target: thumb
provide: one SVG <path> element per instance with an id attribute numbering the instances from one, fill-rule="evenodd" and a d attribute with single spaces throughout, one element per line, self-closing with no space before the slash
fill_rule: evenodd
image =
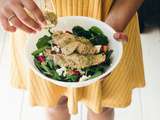
<path id="1" fill-rule="evenodd" d="M 124 42 L 127 42 L 128 41 L 128 37 L 125 33 L 119 32 L 115 33 L 113 36 L 116 40 Z"/>

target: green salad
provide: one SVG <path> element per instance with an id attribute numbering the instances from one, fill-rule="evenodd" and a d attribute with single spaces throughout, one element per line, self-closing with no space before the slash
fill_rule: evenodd
<path id="1" fill-rule="evenodd" d="M 112 57 L 111 56 L 113 51 L 109 46 L 109 41 L 107 36 L 103 33 L 101 29 L 95 26 L 93 26 L 89 29 L 87 30 L 80 26 L 74 26 L 71 31 L 54 31 L 48 30 L 49 35 L 44 35 L 43 37 L 39 38 L 37 43 L 36 44 L 37 50 L 35 50 L 32 54 L 35 65 L 41 73 L 48 77 L 53 79 L 56 80 L 66 82 L 77 82 L 84 81 L 95 78 L 96 77 L 102 75 L 105 71 L 110 65 L 112 61 Z"/>

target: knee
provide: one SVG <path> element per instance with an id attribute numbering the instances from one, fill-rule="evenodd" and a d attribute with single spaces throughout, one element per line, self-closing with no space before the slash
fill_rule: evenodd
<path id="1" fill-rule="evenodd" d="M 103 108 L 102 112 L 98 113 L 93 112 L 92 110 L 88 109 L 88 120 L 113 120 L 114 118 L 114 109 L 112 108 Z"/>
<path id="2" fill-rule="evenodd" d="M 59 100 L 57 105 L 53 108 L 48 108 L 46 109 L 47 115 L 46 113 L 47 117 L 47 120 L 69 120 L 70 119 L 70 115 L 68 111 L 67 102 L 68 101 L 66 97 L 61 97 L 60 100 Z"/>
<path id="3" fill-rule="evenodd" d="M 105 113 L 109 113 L 114 111 L 114 109 L 113 108 L 109 108 L 105 107 L 106 108 L 103 108 L 102 112 L 98 113 L 93 112 L 91 109 L 88 109 L 88 112 L 89 114 L 98 115 Z"/>
<path id="4" fill-rule="evenodd" d="M 61 112 L 66 111 L 68 110 L 67 105 L 67 101 L 68 101 L 67 97 L 63 96 L 59 99 L 58 103 L 55 107 L 51 108 L 47 108 L 47 113 L 50 114 L 57 112 Z"/>

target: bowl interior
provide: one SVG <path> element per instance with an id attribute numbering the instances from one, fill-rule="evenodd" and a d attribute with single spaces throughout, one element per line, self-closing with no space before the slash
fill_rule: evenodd
<path id="1" fill-rule="evenodd" d="M 39 38 L 43 36 L 44 35 L 48 34 L 47 30 L 45 30 L 45 29 L 38 33 L 34 35 L 30 35 L 26 43 L 25 52 L 25 54 L 24 52 L 27 62 L 28 64 L 29 62 L 29 66 L 34 72 L 45 80 L 47 80 L 57 85 L 65 87 L 83 87 L 95 82 L 98 80 L 100 80 L 108 74 L 117 66 L 120 61 L 122 54 L 123 49 L 122 44 L 121 42 L 116 41 L 113 37 L 113 35 L 115 32 L 110 26 L 102 22 L 91 18 L 78 16 L 70 16 L 66 17 L 62 17 L 58 19 L 58 23 L 56 27 L 54 28 L 55 32 L 57 30 L 66 30 L 71 31 L 73 27 L 78 25 L 84 27 L 82 28 L 88 29 L 93 26 L 96 26 L 100 28 L 109 39 L 109 44 L 111 48 L 112 49 L 113 49 L 112 59 L 112 63 L 111 64 L 106 70 L 104 74 L 93 79 L 90 79 L 86 81 L 78 82 L 64 82 L 55 80 L 47 77 L 40 72 L 34 64 L 32 55 L 31 54 L 32 52 L 36 50 L 36 44 Z"/>

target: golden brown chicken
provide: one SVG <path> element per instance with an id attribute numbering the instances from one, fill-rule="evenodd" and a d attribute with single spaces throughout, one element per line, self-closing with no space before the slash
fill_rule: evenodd
<path id="1" fill-rule="evenodd" d="M 48 49 L 45 50 L 45 55 L 47 56 L 54 61 L 54 63 L 62 67 L 68 67 L 80 69 L 92 66 L 97 65 L 104 62 L 106 58 L 106 56 L 98 51 L 96 47 L 92 45 L 92 43 L 87 39 L 82 37 L 78 37 L 74 35 L 69 33 L 65 33 L 61 31 L 59 31 L 54 33 L 53 34 L 53 44 L 56 46 L 52 47 L 55 49 Z M 61 52 L 55 52 L 54 50 L 58 51 L 59 48 Z"/>
<path id="2" fill-rule="evenodd" d="M 97 48 L 93 46 L 91 42 L 87 39 L 83 37 L 78 37 L 72 34 L 68 33 L 64 33 L 61 31 L 57 31 L 59 32 L 55 32 L 53 35 L 53 43 L 54 43 L 59 46 L 60 46 L 62 53 L 66 55 L 69 55 L 75 52 L 79 53 L 80 54 L 86 55 L 87 54 L 94 54 L 98 53 L 98 52 Z"/>
<path id="3" fill-rule="evenodd" d="M 47 53 L 48 51 L 47 56 L 54 61 L 54 63 L 62 67 L 68 67 L 80 69 L 92 66 L 97 65 L 105 61 L 106 56 L 102 54 L 92 55 L 81 55 L 76 53 L 70 54 L 72 55 L 56 54 L 51 54 L 48 50 Z"/>

